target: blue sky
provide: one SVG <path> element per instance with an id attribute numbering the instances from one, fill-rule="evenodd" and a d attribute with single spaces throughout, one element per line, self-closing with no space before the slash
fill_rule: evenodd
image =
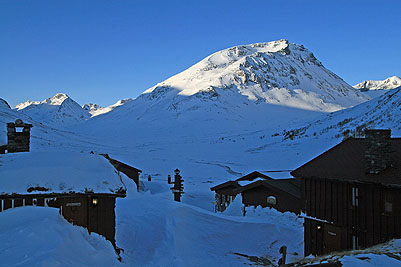
<path id="1" fill-rule="evenodd" d="M 285 38 L 291 42 L 305 45 L 328 68 L 352 85 L 367 79 L 382 79 L 394 75 L 401 76 L 401 1 L 308 0 L 286 1 L 255 0 L 241 1 L 231 0 L 203 1 L 101 0 L 86 1 L 68 0 L 0 0 L 0 97 L 6 100 L 13 106 L 26 100 L 42 100 L 59 92 L 65 92 L 80 104 L 91 102 L 106 106 L 122 98 L 135 97 L 148 88 L 184 70 L 214 52 L 237 45 L 276 40 Z"/>

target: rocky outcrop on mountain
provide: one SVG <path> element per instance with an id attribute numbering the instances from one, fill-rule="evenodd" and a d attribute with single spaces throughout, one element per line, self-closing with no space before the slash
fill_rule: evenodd
<path id="1" fill-rule="evenodd" d="M 82 106 L 83 109 L 87 111 L 92 115 L 96 114 L 96 112 L 103 109 L 103 107 L 99 106 L 101 105 L 91 103 L 85 104 Z"/>
<path id="2" fill-rule="evenodd" d="M 83 108 L 89 112 L 92 116 L 96 116 L 107 113 L 115 109 L 116 108 L 121 106 L 133 100 L 133 98 L 129 98 L 125 99 L 119 100 L 114 104 L 106 107 L 102 107 L 99 105 L 95 104 L 91 104 L 91 103 L 83 105 Z"/>

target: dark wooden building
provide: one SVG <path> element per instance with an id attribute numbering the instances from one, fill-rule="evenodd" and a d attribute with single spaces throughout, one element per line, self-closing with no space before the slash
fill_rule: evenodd
<path id="1" fill-rule="evenodd" d="M 272 207 L 282 212 L 289 211 L 299 214 L 300 210 L 300 183 L 294 179 L 275 179 L 256 171 L 254 171 L 233 181 L 229 181 L 210 188 L 211 190 L 215 192 L 215 212 L 220 211 L 220 212 L 224 211 L 233 200 L 237 194 L 241 194 L 243 206 L 253 206 Z"/>
<path id="2" fill-rule="evenodd" d="M 291 178 L 287 179 L 269 179 L 256 181 L 235 190 L 236 193 L 241 193 L 242 197 L 242 201 L 245 207 L 250 206 L 258 207 L 257 206 L 274 208 L 281 212 L 290 211 L 299 214 L 301 209 L 301 205 L 300 201 L 301 199 L 300 182 L 296 179 Z"/>
<path id="3" fill-rule="evenodd" d="M 228 181 L 213 187 L 209 189 L 215 192 L 215 197 L 214 212 L 223 212 L 230 204 L 235 198 L 236 194 L 238 193 L 234 190 L 242 187 L 235 181 Z"/>
<path id="4" fill-rule="evenodd" d="M 302 208 L 305 215 L 304 231 L 305 237 L 305 255 L 319 255 L 337 251 L 363 248 L 382 243 L 391 239 L 401 237 L 401 138 L 391 138 L 391 130 L 367 130 L 365 138 L 350 138 L 339 144 L 293 171 L 292 175 L 302 179 Z"/>
<path id="5" fill-rule="evenodd" d="M 122 192 L 118 194 L 77 193 L 63 194 L 52 193 L 48 194 L 44 193 L 38 194 L 24 194 L 0 195 L 0 212 L 13 208 L 28 206 L 51 207 L 59 209 L 61 215 L 68 221 L 73 224 L 87 228 L 89 233 L 93 232 L 102 235 L 115 246 L 115 201 L 117 197 L 125 197 L 125 194 Z"/>

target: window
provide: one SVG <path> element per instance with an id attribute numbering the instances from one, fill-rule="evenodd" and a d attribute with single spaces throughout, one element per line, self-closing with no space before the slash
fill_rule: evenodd
<path id="1" fill-rule="evenodd" d="M 276 205 L 277 201 L 275 196 L 268 196 L 267 199 L 267 204 L 274 205 Z"/>
<path id="2" fill-rule="evenodd" d="M 16 127 L 15 130 L 16 128 L 16 132 L 23 132 L 23 129 L 25 128 L 21 127 Z"/>
<path id="3" fill-rule="evenodd" d="M 358 195 L 359 197 L 359 191 L 357 187 L 352 187 L 352 206 L 357 207 L 359 204 Z"/>
<path id="4" fill-rule="evenodd" d="M 390 191 L 385 191 L 384 198 L 384 211 L 387 213 L 391 213 L 393 210 L 393 202 L 392 195 Z"/>

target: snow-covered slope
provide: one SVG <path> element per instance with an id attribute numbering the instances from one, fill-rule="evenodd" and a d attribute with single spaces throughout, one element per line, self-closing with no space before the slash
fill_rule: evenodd
<path id="1" fill-rule="evenodd" d="M 307 124 L 301 129 L 297 129 L 298 133 L 294 135 L 294 138 L 301 136 L 314 136 L 321 135 L 339 138 L 355 135 L 363 135 L 363 130 L 367 128 L 383 128 L 392 129 L 392 134 L 397 136 L 401 135 L 401 89 L 397 89 L 389 90 L 382 96 L 352 108 L 329 114 Z"/>
<path id="2" fill-rule="evenodd" d="M 401 88 L 388 90 L 386 94 L 351 108 L 320 116 L 319 118 L 306 122 L 299 121 L 296 125 L 289 125 L 284 129 L 276 130 L 278 131 L 266 130 L 260 131 L 247 136 L 243 135 L 238 135 L 230 139 L 250 144 L 251 147 L 247 151 L 251 153 L 267 153 L 273 149 L 281 150 L 285 147 L 291 147 L 291 152 L 297 154 L 302 152 L 302 164 L 320 154 L 331 147 L 339 143 L 342 139 L 353 136 L 359 137 L 364 136 L 364 130 L 373 128 L 384 129 L 392 129 L 392 136 L 401 137 Z M 292 168 L 297 168 L 290 162 L 296 162 L 296 160 L 288 161 L 288 166 Z M 262 141 L 256 146 L 258 138 Z M 282 161 L 286 153 L 282 153 Z"/>
<path id="3" fill-rule="evenodd" d="M 11 109 L 11 107 L 9 106 L 8 102 L 1 98 L 0 99 L 0 108 L 3 109 Z"/>
<path id="4" fill-rule="evenodd" d="M 384 80 L 367 80 L 357 84 L 358 85 L 352 86 L 357 89 L 358 89 L 365 94 L 373 98 L 380 96 L 385 93 L 386 93 L 386 90 L 393 89 L 400 87 L 401 87 L 401 78 L 400 78 L 396 76 L 392 76 Z"/>
<path id="5" fill-rule="evenodd" d="M 37 121 L 42 123 L 58 125 L 65 124 L 70 124 L 77 123 L 86 119 L 90 118 L 90 113 L 73 100 L 66 94 L 59 93 L 50 98 L 46 99 L 41 102 L 33 101 L 28 101 L 17 105 L 16 110 L 21 113 L 27 115 Z"/>

